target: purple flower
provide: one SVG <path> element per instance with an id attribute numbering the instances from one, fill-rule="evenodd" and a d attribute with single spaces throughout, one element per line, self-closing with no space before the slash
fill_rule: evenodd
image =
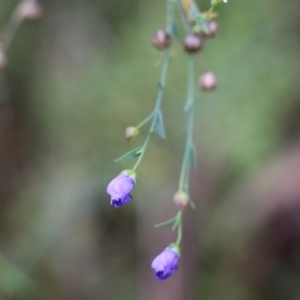
<path id="1" fill-rule="evenodd" d="M 171 245 L 168 247 L 154 259 L 151 265 L 151 266 L 155 271 L 155 273 L 156 279 L 160 281 L 166 279 L 172 275 L 173 273 L 177 271 L 178 267 L 177 268 L 177 263 L 179 259 L 179 250 L 177 246 L 171 247 L 170 248 Z"/>
<path id="2" fill-rule="evenodd" d="M 111 197 L 110 205 L 114 206 L 118 208 L 125 204 L 129 202 L 133 199 L 130 193 L 134 186 L 135 182 L 136 175 L 134 171 L 132 170 L 125 170 L 110 182 L 107 187 L 107 192 Z"/>

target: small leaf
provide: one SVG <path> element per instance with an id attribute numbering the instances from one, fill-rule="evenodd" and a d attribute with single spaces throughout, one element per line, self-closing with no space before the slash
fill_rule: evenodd
<path id="1" fill-rule="evenodd" d="M 176 221 L 177 217 L 176 215 L 176 217 L 162 223 L 156 224 L 155 227 L 157 228 L 166 226 L 170 225 Z"/>
<path id="2" fill-rule="evenodd" d="M 124 155 L 119 158 L 114 161 L 118 163 L 119 163 L 127 161 L 133 159 L 137 157 L 141 154 L 142 150 L 142 147 L 138 147 L 130 151 Z"/>
<path id="3" fill-rule="evenodd" d="M 209 31 L 205 17 L 204 19 L 199 12 L 196 7 L 193 7 L 192 12 L 191 10 L 190 18 L 196 23 L 196 27 L 194 27 L 194 31 L 195 29 L 198 33 L 198 29 L 200 31 L 201 27 L 205 33 L 208 33 Z"/>
<path id="4" fill-rule="evenodd" d="M 190 197 L 189 199 L 189 203 L 192 209 L 195 209 L 196 207 L 195 203 L 194 202 Z"/>
<path id="5" fill-rule="evenodd" d="M 211 20 L 217 17 L 218 15 L 218 14 L 212 11 L 210 12 L 209 11 L 201 13 L 201 17 L 204 19 L 209 20 Z"/>
<path id="6" fill-rule="evenodd" d="M 165 136 L 165 132 L 163 120 L 163 116 L 161 111 L 159 109 L 158 114 L 156 121 L 155 127 L 158 134 L 163 138 L 167 137 Z"/>

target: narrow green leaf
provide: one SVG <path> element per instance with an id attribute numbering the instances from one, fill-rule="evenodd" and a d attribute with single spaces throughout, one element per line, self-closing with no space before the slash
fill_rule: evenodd
<path id="1" fill-rule="evenodd" d="M 176 220 L 173 225 L 172 230 L 173 231 L 175 231 L 179 224 L 177 220 Z"/>
<path id="2" fill-rule="evenodd" d="M 137 157 L 141 154 L 142 148 L 143 147 L 138 147 L 130 151 L 124 155 L 119 158 L 114 161 L 118 163 L 119 163 L 127 161 L 133 159 Z"/>
<path id="3" fill-rule="evenodd" d="M 176 215 L 176 217 L 162 223 L 156 224 L 155 227 L 157 228 L 166 226 L 170 225 L 176 221 L 177 217 Z"/>
<path id="4" fill-rule="evenodd" d="M 195 209 L 196 207 L 195 203 L 194 202 L 190 197 L 189 199 L 189 203 L 192 209 Z"/>
<path id="5" fill-rule="evenodd" d="M 165 134 L 164 124 L 163 119 L 163 115 L 161 111 L 159 109 L 158 115 L 156 121 L 155 127 L 158 134 L 164 139 L 166 137 Z"/>

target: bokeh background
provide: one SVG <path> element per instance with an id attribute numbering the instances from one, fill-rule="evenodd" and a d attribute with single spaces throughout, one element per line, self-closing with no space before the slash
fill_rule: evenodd
<path id="1" fill-rule="evenodd" d="M 44 17 L 36 24 L 21 26 L 8 52 L 9 62 L 8 69 L 0 74 L 0 299 L 145 300 L 296 300 L 300 299 L 300 90 L 299 80 L 300 60 L 300 2 L 296 0 L 267 0 L 263 1 L 231 0 L 218 11 L 220 29 L 217 37 L 206 42 L 202 55 L 209 68 L 219 77 L 218 91 L 208 94 L 196 91 L 195 139 L 198 155 L 198 168 L 191 173 L 191 194 L 198 208 L 187 210 L 184 217 L 184 234 L 179 271 L 166 281 L 157 283 L 150 267 L 152 259 L 177 237 L 169 228 L 154 229 L 153 225 L 173 217 L 176 211 L 171 199 L 177 188 L 185 137 L 185 117 L 182 111 L 186 93 L 186 58 L 184 54 L 173 56 L 163 106 L 167 139 L 153 138 L 138 172 L 138 180 L 133 195 L 135 201 L 119 210 L 110 207 L 106 184 L 123 169 L 132 167 L 132 162 L 116 165 L 113 160 L 143 142 L 147 129 L 132 143 L 124 141 L 124 128 L 141 122 L 153 108 L 160 70 L 156 63 L 161 57 L 148 41 L 155 30 L 164 26 L 166 1 L 148 0 L 43 0 Z M 0 0 L 0 31 L 6 24 L 18 0 Z M 208 9 L 209 1 L 199 1 L 202 10 Z M 201 74 L 200 65 L 196 71 Z"/>

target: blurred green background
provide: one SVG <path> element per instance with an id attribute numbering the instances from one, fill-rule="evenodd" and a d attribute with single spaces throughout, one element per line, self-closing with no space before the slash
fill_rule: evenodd
<path id="1" fill-rule="evenodd" d="M 191 173 L 191 194 L 197 206 L 195 210 L 188 209 L 185 215 L 182 251 L 178 272 L 164 282 L 156 282 L 150 267 L 152 259 L 177 237 L 169 228 L 154 229 L 153 225 L 173 217 L 176 211 L 171 199 L 177 188 L 185 137 L 185 116 L 182 111 L 186 93 L 186 55 L 180 54 L 172 59 L 163 107 L 167 139 L 153 138 L 138 172 L 138 180 L 133 195 L 135 201 L 119 210 L 110 207 L 106 184 L 123 169 L 132 167 L 132 162 L 116 165 L 113 160 L 142 143 L 147 133 L 146 127 L 135 141 L 128 143 L 123 139 L 126 126 L 135 125 L 145 118 L 152 109 L 155 101 L 160 70 L 156 63 L 161 55 L 150 46 L 150 37 L 154 31 L 164 26 L 166 1 L 126 0 L 44 0 L 45 17 L 36 24 L 21 26 L 8 52 L 9 62 L 7 70 L 0 75 L 0 299 L 20 299 L 189 300 L 299 300 L 300 296 L 300 90 L 299 80 L 300 60 L 300 4 L 298 0 L 230 1 L 218 11 L 219 34 L 215 38 L 206 42 L 202 55 L 207 65 L 218 77 L 219 86 L 216 92 L 209 94 L 196 91 L 195 141 L 198 154 L 198 168 Z M 0 30 L 4 27 L 18 2 L 14 0 L 0 0 Z M 203 10 L 209 9 L 209 1 L 197 1 Z"/>

